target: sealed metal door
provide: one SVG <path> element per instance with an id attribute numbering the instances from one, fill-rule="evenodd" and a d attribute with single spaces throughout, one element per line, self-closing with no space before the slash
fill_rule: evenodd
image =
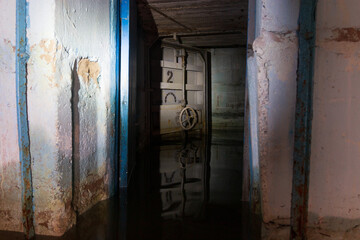
<path id="1" fill-rule="evenodd" d="M 152 66 L 159 66 L 158 74 L 152 74 L 152 112 L 154 125 L 160 134 L 176 133 L 185 130 L 192 130 L 203 131 L 205 124 L 205 98 L 204 94 L 205 90 L 205 63 L 200 52 L 195 51 L 179 47 L 179 48 L 162 44 L 161 47 L 160 59 L 153 59 Z"/>

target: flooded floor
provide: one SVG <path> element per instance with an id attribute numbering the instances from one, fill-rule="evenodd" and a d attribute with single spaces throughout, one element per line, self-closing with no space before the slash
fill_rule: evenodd
<path id="1" fill-rule="evenodd" d="M 130 184 L 127 192 L 122 192 L 120 196 L 101 202 L 84 214 L 79 217 L 78 224 L 74 227 L 61 238 L 52 238 L 39 236 L 35 239 L 57 239 L 96 240 L 115 239 L 138 240 L 153 239 L 166 240 L 233 239 L 256 240 L 261 238 L 260 223 L 259 219 L 249 213 L 248 202 L 242 202 L 242 155 L 242 134 L 235 132 L 214 132 L 210 141 L 203 138 L 185 138 L 179 141 L 170 141 L 155 145 L 150 148 L 150 152 L 141 156 L 137 162 L 136 170 L 132 174 Z M 23 239 L 22 234 L 0 232 L 0 239 Z"/>

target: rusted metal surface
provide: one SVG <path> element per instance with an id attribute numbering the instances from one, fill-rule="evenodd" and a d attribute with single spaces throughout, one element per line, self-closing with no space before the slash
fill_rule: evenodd
<path id="1" fill-rule="evenodd" d="M 306 229 L 308 214 L 309 177 L 310 171 L 311 136 L 313 89 L 313 69 L 314 61 L 315 31 L 316 27 L 315 20 L 317 1 L 309 0 L 302 0 L 300 7 L 298 36 L 299 38 L 299 45 L 297 87 L 295 131 L 295 137 L 293 159 L 293 178 L 292 195 L 291 218 L 291 240 L 302 240 L 307 239 L 306 234 Z"/>
<path id="2" fill-rule="evenodd" d="M 22 199 L 23 226 L 26 239 L 30 239 L 34 237 L 35 233 L 34 226 L 34 215 L 33 198 L 32 175 L 31 164 L 30 147 L 29 130 L 27 112 L 27 63 L 29 58 L 27 48 L 27 35 L 26 37 L 27 29 L 27 5 L 26 0 L 17 0 L 16 4 L 16 81 L 17 112 L 19 146 L 19 150 L 21 169 Z"/>

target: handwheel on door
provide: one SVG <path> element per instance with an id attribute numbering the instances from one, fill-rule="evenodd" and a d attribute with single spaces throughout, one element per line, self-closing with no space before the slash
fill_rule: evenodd
<path id="1" fill-rule="evenodd" d="M 197 116 L 196 112 L 193 108 L 189 107 L 185 107 L 180 113 L 179 119 L 180 125 L 184 130 L 190 130 L 196 125 L 197 121 Z"/>

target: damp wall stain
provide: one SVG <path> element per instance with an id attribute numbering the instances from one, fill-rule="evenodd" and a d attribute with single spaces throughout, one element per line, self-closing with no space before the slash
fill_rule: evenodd
<path id="1" fill-rule="evenodd" d="M 327 39 L 331 41 L 344 42 L 359 42 L 360 40 L 360 29 L 358 28 L 335 28 L 337 29 L 333 29 L 332 32 L 333 36 L 329 39 Z"/>

